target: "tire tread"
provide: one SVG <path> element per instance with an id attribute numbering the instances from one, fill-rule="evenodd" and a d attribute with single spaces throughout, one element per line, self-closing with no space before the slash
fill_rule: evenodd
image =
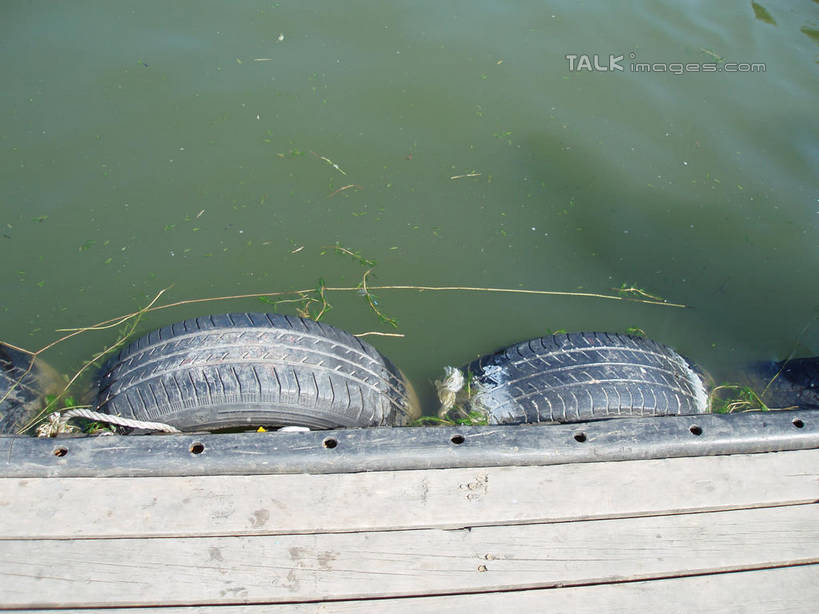
<path id="1" fill-rule="evenodd" d="M 477 380 L 477 392 L 470 401 L 471 408 L 488 412 L 492 423 L 553 422 L 568 422 L 636 415 L 672 415 L 701 413 L 705 411 L 705 389 L 702 381 L 685 359 L 670 348 L 646 338 L 614 333 L 581 332 L 546 336 L 529 340 L 480 358 L 465 367 Z"/>
<path id="2" fill-rule="evenodd" d="M 101 373 L 96 405 L 99 410 L 139 419 L 161 420 L 182 428 L 219 428 L 254 423 L 270 425 L 297 424 L 314 427 L 369 426 L 406 423 L 410 400 L 405 381 L 398 370 L 373 347 L 350 334 L 328 325 L 292 316 L 260 313 L 230 313 L 189 319 L 152 331 L 129 345 L 108 362 Z M 345 388 L 347 399 L 338 393 Z"/>

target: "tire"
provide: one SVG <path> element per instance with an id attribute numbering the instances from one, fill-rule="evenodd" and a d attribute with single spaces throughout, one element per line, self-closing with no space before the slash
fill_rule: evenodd
<path id="1" fill-rule="evenodd" d="M 464 368 L 474 383 L 468 409 L 487 413 L 490 424 L 508 424 L 554 422 L 561 423 L 630 416 L 655 416 L 705 413 L 708 396 L 701 377 L 686 360 L 669 347 L 641 337 L 603 333 L 574 333 L 537 338 L 480 358 Z"/>
<path id="2" fill-rule="evenodd" d="M 385 425 L 403 425 L 419 414 L 412 389 L 398 369 L 372 346 L 335 327 L 302 318 L 262 313 L 235 313 L 190 319 L 152 332 L 126 347 L 106 365 L 100 375 L 97 410 L 134 419 L 164 422 L 183 430 L 212 430 L 241 427 L 275 427 L 291 425 L 315 428 L 361 427 Z"/>
<path id="3" fill-rule="evenodd" d="M 727 381 L 746 385 L 761 396 L 762 403 L 771 408 L 819 409 L 819 357 L 806 357 L 777 362 L 754 362 L 729 377 Z"/>
<path id="4" fill-rule="evenodd" d="M 58 392 L 59 387 L 59 377 L 51 367 L 28 354 L 0 342 L 0 433 L 15 433 L 45 407 L 45 395 Z"/>

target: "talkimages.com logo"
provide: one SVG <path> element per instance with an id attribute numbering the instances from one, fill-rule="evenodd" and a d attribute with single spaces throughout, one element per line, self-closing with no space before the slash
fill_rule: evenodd
<path id="1" fill-rule="evenodd" d="M 598 54 L 567 54 L 563 57 L 569 62 L 569 72 L 610 72 L 657 73 L 670 73 L 676 75 L 691 73 L 703 73 L 736 72 L 745 73 L 766 72 L 766 63 L 726 62 L 720 57 L 717 62 L 637 62 L 637 53 L 631 52 L 628 56 L 628 62 L 625 56 L 611 54 L 607 56 Z"/>

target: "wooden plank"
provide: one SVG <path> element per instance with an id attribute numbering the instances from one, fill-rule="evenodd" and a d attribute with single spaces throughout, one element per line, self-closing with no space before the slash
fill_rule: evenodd
<path id="1" fill-rule="evenodd" d="M 0 538 L 35 538 L 250 535 L 420 528 L 452 528 L 508 523 L 549 522 L 784 505 L 819 501 L 819 450 L 763 454 L 530 467 L 436 470 L 325 475 L 220 476 L 163 478 L 53 478 L 0 480 Z"/>
<path id="2" fill-rule="evenodd" d="M 566 523 L 487 527 L 459 530 L 420 530 L 326 534 L 191 538 L 50 540 L 6 540 L 0 549 L 0 601 L 5 607 L 189 605 L 290 602 L 429 595 L 605 583 L 763 568 L 819 562 L 819 504 L 773 508 Z"/>
<path id="3" fill-rule="evenodd" d="M 552 614 L 597 614 L 604 612 L 611 614 L 689 614 L 694 611 L 700 614 L 802 614 L 814 610 L 819 599 L 819 565 L 802 566 L 647 581 L 521 591 L 393 599 L 331 602 L 304 604 L 275 604 L 232 606 L 200 606 L 157 608 L 139 608 L 124 610 L 103 609 L 83 610 L 84 614 L 185 614 L 257 614 L 286 611 L 290 614 L 420 614 L 427 612 L 449 614 L 508 614 L 512 612 L 548 612 Z M 40 614 L 64 614 L 64 610 L 36 610 Z M 21 610 L 19 614 L 34 614 L 33 610 Z"/>

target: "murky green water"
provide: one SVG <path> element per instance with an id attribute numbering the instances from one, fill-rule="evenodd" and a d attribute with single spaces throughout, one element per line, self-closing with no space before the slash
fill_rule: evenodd
<path id="1" fill-rule="evenodd" d="M 352 331 L 401 332 L 405 338 L 370 338 L 430 397 L 429 383 L 445 364 L 461 364 L 479 354 L 552 330 L 620 330 L 636 326 L 711 369 L 746 360 L 819 353 L 819 245 L 819 4 L 811 0 L 750 2 L 639 2 L 627 11 L 608 2 L 211 2 L 5 2 L 0 6 L 0 100 L 1 338 L 34 349 L 57 337 L 54 329 L 92 324 L 141 307 L 162 288 L 173 285 L 161 301 L 314 287 L 321 277 L 331 286 L 356 286 L 367 267 L 324 246 L 339 244 L 377 262 L 368 283 L 500 287 L 611 293 L 611 288 L 632 283 L 689 310 L 586 298 L 396 291 L 378 292 L 379 308 L 401 323 L 395 331 L 377 319 L 359 295 L 332 293 L 327 322 Z M 116 338 L 116 331 L 86 333 L 44 356 L 66 373 Z M 271 308 L 253 299 L 168 309 L 143 320 L 140 331 L 202 313 Z M 639 72 L 631 63 L 712 63 L 716 72 Z M 570 70 L 568 55 L 597 54 L 600 65 L 619 55 L 623 71 Z M 744 63 L 764 63 L 764 72 L 744 70 Z"/>

